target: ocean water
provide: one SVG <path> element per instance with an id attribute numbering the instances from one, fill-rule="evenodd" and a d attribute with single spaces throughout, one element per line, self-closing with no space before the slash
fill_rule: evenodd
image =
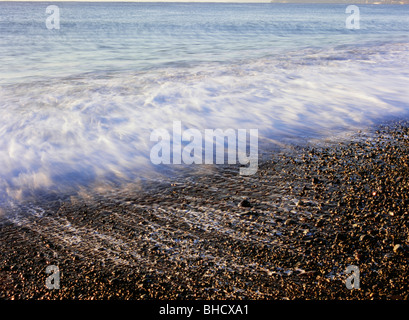
<path id="1" fill-rule="evenodd" d="M 79 188 L 98 181 L 132 182 L 139 178 L 154 175 L 159 169 L 150 162 L 150 134 L 155 129 L 172 127 L 173 121 L 181 121 L 184 128 L 209 129 L 258 129 L 260 138 L 275 141 L 290 138 L 327 136 L 372 124 L 387 118 L 405 116 L 409 110 L 409 6 L 360 5 L 360 29 L 346 29 L 346 5 L 171 3 L 56 3 L 60 11 L 60 29 L 46 29 L 48 3 L 0 2 L 0 202 L 19 199 L 37 190 L 61 191 Z"/>

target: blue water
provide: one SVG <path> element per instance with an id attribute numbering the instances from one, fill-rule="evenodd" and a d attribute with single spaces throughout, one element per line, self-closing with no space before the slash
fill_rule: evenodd
<path id="1" fill-rule="evenodd" d="M 45 23 L 47 3 L 0 3 L 0 197 L 21 198 L 25 190 L 44 188 L 56 189 L 114 176 L 120 180 L 129 181 L 141 174 L 157 170 L 149 161 L 150 132 L 158 128 L 171 128 L 173 120 L 181 121 L 186 128 L 257 128 L 261 137 L 279 140 L 284 137 L 330 135 L 337 131 L 364 126 L 387 117 L 403 115 L 408 111 L 409 96 L 408 92 L 409 6 L 360 5 L 360 29 L 350 30 L 345 27 L 346 5 L 308 4 L 128 3 L 56 3 L 60 10 L 60 30 L 48 30 Z"/>
<path id="2" fill-rule="evenodd" d="M 49 3 L 1 3 L 0 23 L 1 41 L 0 69 L 2 85 L 32 77 L 28 80 L 45 79 L 55 76 L 70 76 L 91 72 L 136 71 L 170 66 L 187 67 L 206 62 L 229 63 L 238 62 L 244 59 L 253 59 L 307 48 L 326 49 L 345 44 L 361 45 L 370 42 L 407 42 L 409 27 L 409 6 L 360 6 L 361 21 L 359 30 L 345 29 L 346 5 L 258 4 L 196 4 L 174 3 L 170 4 L 156 3 L 58 3 L 60 10 L 60 30 L 48 30 L 45 25 L 47 15 L 45 10 Z"/>

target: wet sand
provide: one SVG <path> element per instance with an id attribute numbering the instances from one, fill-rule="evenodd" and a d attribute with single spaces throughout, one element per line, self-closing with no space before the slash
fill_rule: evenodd
<path id="1" fill-rule="evenodd" d="M 402 121 L 390 123 L 340 139 L 312 142 L 303 146 L 291 146 L 265 155 L 257 173 L 247 177 L 238 175 L 238 167 L 215 166 L 210 172 L 159 182 L 60 199 L 56 198 L 3 210 L 0 220 L 0 298 L 5 299 L 295 299 L 409 299 L 409 122 Z M 47 265 L 57 265 L 61 273 L 60 290 L 50 290 L 45 287 Z M 360 289 L 347 290 L 345 269 L 352 264 L 360 268 Z"/>

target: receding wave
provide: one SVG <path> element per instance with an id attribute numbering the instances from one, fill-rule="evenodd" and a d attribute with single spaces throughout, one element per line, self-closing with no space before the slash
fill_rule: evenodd
<path id="1" fill-rule="evenodd" d="M 290 52 L 282 56 L 274 55 L 228 63 L 203 62 L 191 67 L 170 66 L 144 71 L 92 72 L 69 77 L 40 79 L 5 85 L 0 88 L 0 187 L 1 199 L 22 199 L 27 193 L 37 190 L 67 191 L 100 180 L 104 181 L 129 182 L 140 177 L 154 175 L 158 168 L 151 164 L 149 154 L 152 144 L 149 137 L 152 130 L 160 128 L 171 129 L 173 121 L 181 121 L 184 128 L 258 129 L 262 138 L 279 139 L 326 135 L 366 125 L 385 117 L 401 115 L 408 111 L 408 55 L 409 45 L 405 43 L 387 43 L 380 45 L 334 47 L 326 50 L 313 48 Z"/>

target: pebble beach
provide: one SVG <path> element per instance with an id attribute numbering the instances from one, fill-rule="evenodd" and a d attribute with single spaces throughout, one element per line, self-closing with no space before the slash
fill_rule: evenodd
<path id="1" fill-rule="evenodd" d="M 291 144 L 263 156 L 256 175 L 240 176 L 236 166 L 214 166 L 201 173 L 134 186 L 60 198 L 52 197 L 2 210 L 0 217 L 0 298 L 10 300 L 58 300 L 62 299 L 95 300 L 105 299 L 134 300 L 217 300 L 222 299 L 281 300 L 285 299 L 360 300 L 407 300 L 409 296 L 409 121 L 393 121 L 351 134 L 343 138 L 312 141 L 302 145 Z M 47 265 L 57 265 L 61 274 L 60 289 L 51 291 L 45 286 Z M 358 266 L 360 273 L 360 289 L 346 288 L 346 267 Z"/>

